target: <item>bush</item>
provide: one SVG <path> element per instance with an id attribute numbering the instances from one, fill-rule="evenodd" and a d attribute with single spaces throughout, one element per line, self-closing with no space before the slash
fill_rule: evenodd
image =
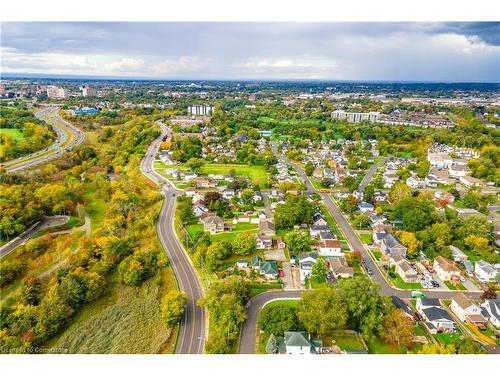
<path id="1" fill-rule="evenodd" d="M 0 288 L 10 283 L 20 276 L 24 272 L 26 268 L 26 263 L 15 261 L 17 262 L 6 263 L 2 265 L 0 272 Z"/>
<path id="2" fill-rule="evenodd" d="M 284 331 L 295 331 L 300 329 L 300 323 L 297 316 L 295 307 L 286 305 L 271 305 L 264 306 L 259 316 L 258 325 L 261 330 L 269 334 L 273 334 L 276 336 L 282 336 Z"/>

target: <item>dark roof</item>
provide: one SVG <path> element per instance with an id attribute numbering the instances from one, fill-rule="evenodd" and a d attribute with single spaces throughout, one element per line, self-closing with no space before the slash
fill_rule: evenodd
<path id="1" fill-rule="evenodd" d="M 427 306 L 438 306 L 440 307 L 441 305 L 438 298 L 421 298 L 420 301 L 422 306 L 426 307 Z"/>
<path id="2" fill-rule="evenodd" d="M 440 307 L 433 307 L 435 306 L 423 309 L 423 313 L 425 314 L 429 321 L 441 320 L 442 319 L 446 320 L 453 321 L 453 320 L 447 311 Z"/>
<path id="3" fill-rule="evenodd" d="M 406 302 L 405 302 L 400 298 L 396 296 L 392 295 L 394 296 L 391 296 L 393 304 L 397 307 L 396 308 L 403 310 L 406 313 L 410 315 L 412 315 L 412 311 Z"/>

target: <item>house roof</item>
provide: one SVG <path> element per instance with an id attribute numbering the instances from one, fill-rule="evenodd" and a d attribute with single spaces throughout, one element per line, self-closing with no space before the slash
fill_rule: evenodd
<path id="1" fill-rule="evenodd" d="M 260 267 L 261 272 L 268 275 L 277 275 L 278 273 L 278 269 L 276 261 L 266 261 L 262 263 Z"/>
<path id="2" fill-rule="evenodd" d="M 261 257 L 257 256 L 254 256 L 253 258 L 252 256 L 251 263 L 253 267 L 258 266 L 260 266 L 263 261 Z"/>
<path id="3" fill-rule="evenodd" d="M 341 247 L 341 243 L 339 240 L 335 239 L 326 239 L 328 240 L 324 240 L 323 243 L 320 244 L 320 247 L 325 248 L 339 248 Z"/>
<path id="4" fill-rule="evenodd" d="M 483 271 L 489 274 L 495 274 L 496 271 L 492 265 L 488 262 L 483 260 L 480 260 L 476 262 L 476 266 L 480 267 Z"/>
<path id="5" fill-rule="evenodd" d="M 392 301 L 394 305 L 398 308 L 402 310 L 406 313 L 413 316 L 412 311 L 406 302 L 405 302 L 400 298 L 396 296 L 391 296 Z"/>
<path id="6" fill-rule="evenodd" d="M 259 224 L 259 229 L 262 231 L 275 231 L 275 225 L 269 220 L 261 220 Z"/>
<path id="7" fill-rule="evenodd" d="M 321 240 L 332 240 L 338 238 L 335 235 L 330 232 L 325 231 L 320 233 L 319 236 Z"/>
<path id="8" fill-rule="evenodd" d="M 463 293 L 459 293 L 453 297 L 453 299 L 458 306 L 463 309 L 465 309 L 471 306 L 474 306 L 474 303 Z"/>
<path id="9" fill-rule="evenodd" d="M 203 219 L 204 223 L 208 224 L 212 223 L 219 224 L 223 224 L 224 222 L 225 221 L 221 218 L 217 216 L 208 216 Z"/>
<path id="10" fill-rule="evenodd" d="M 419 298 L 420 304 L 424 307 L 437 306 L 441 306 L 438 298 L 421 298 L 420 300 Z"/>
<path id="11" fill-rule="evenodd" d="M 447 311 L 441 307 L 432 306 L 432 307 L 427 308 L 423 309 L 423 312 L 429 321 L 445 320 L 452 321 L 453 321 L 451 317 Z"/>
<path id="12" fill-rule="evenodd" d="M 497 320 L 500 320 L 500 299 L 496 299 L 494 300 L 486 300 L 482 305 L 481 304 L 483 313 L 486 312 L 485 316 L 489 317 L 489 316 L 493 315 Z"/>
<path id="13" fill-rule="evenodd" d="M 435 261 L 440 268 L 447 272 L 461 272 L 458 268 L 454 263 L 447 259 L 442 256 L 436 256 Z"/>
<path id="14" fill-rule="evenodd" d="M 312 345 L 310 341 L 308 340 L 307 336 L 307 332 L 301 331 L 299 332 L 284 332 L 284 341 L 287 347 L 290 346 L 311 347 Z"/>
<path id="15" fill-rule="evenodd" d="M 406 250 L 406 247 L 399 242 L 395 237 L 390 234 L 387 234 L 382 240 L 387 248 L 405 248 Z"/>
<path id="16" fill-rule="evenodd" d="M 316 260 L 318 256 L 318 253 L 316 252 L 309 252 L 311 253 L 303 254 L 299 254 L 299 261 L 301 262 L 307 260 L 308 258 L 312 258 L 312 259 Z"/>

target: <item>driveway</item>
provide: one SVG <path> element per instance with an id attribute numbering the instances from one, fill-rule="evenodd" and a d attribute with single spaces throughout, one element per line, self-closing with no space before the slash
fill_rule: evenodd
<path id="1" fill-rule="evenodd" d="M 292 275 L 292 271 L 290 262 L 283 262 L 282 264 L 282 268 L 284 275 L 282 279 L 283 283 L 283 289 L 286 290 L 295 289 L 293 283 Z"/>

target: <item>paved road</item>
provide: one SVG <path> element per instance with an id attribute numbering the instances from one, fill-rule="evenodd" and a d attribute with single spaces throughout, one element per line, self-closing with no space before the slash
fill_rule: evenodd
<path id="1" fill-rule="evenodd" d="M 272 149 L 276 156 L 284 162 L 294 167 L 305 183 L 307 191 L 319 194 L 343 233 L 351 249 L 360 251 L 362 258 L 365 263 L 374 273 L 370 276 L 371 280 L 380 286 L 380 293 L 384 295 L 391 296 L 395 295 L 401 298 L 411 298 L 411 291 L 398 289 L 389 284 L 376 264 L 367 251 L 360 239 L 338 207 L 328 194 L 317 191 L 307 177 L 304 170 L 283 155 L 278 153 L 276 145 L 273 142 Z M 251 299 L 247 306 L 247 318 L 243 325 L 240 341 L 240 354 L 250 354 L 255 352 L 256 342 L 256 328 L 258 313 L 265 304 L 271 300 L 278 298 L 293 298 L 301 296 L 304 291 L 289 291 L 279 290 L 258 295 Z M 430 298 L 448 299 L 462 291 L 449 291 L 424 290 L 425 295 Z M 473 299 L 478 299 L 483 291 L 470 292 L 472 291 L 464 291 L 463 293 Z"/>
<path id="2" fill-rule="evenodd" d="M 85 137 L 84 133 L 73 125 L 63 119 L 59 114 L 59 107 L 55 106 L 49 106 L 35 113 L 36 117 L 49 123 L 53 128 L 57 134 L 58 138 L 55 143 L 47 148 L 11 161 L 6 162 L 1 165 L 5 168 L 7 172 L 15 172 L 39 165 L 61 156 L 65 152 L 70 150 L 82 143 Z M 68 137 L 67 132 L 72 133 L 72 138 L 71 142 L 67 143 Z"/>
<path id="3" fill-rule="evenodd" d="M 287 299 L 298 298 L 302 295 L 303 291 L 299 290 L 291 291 L 286 291 L 280 290 L 278 291 L 273 291 L 265 292 L 254 297 L 249 301 L 246 307 L 246 311 L 247 317 L 243 325 L 241 334 L 239 350 L 239 354 L 251 354 L 255 353 L 256 345 L 257 323 L 258 315 L 264 305 L 272 300 L 282 298 Z"/>
<path id="4" fill-rule="evenodd" d="M 271 210 L 269 198 L 268 191 L 261 191 L 264 205 L 264 211 L 266 215 L 267 218 L 272 218 L 272 212 Z"/>
<path id="5" fill-rule="evenodd" d="M 203 354 L 206 331 L 207 314 L 205 309 L 197 305 L 197 300 L 203 296 L 203 290 L 197 274 L 189 258 L 176 235 L 173 225 L 175 211 L 176 197 L 184 192 L 177 189 L 164 177 L 154 171 L 152 167 L 156 154 L 164 136 L 169 134 L 169 129 L 162 125 L 162 135 L 155 140 L 150 146 L 140 165 L 141 173 L 160 186 L 164 200 L 157 224 L 157 233 L 161 243 L 169 258 L 170 263 L 174 271 L 180 289 L 187 294 L 188 301 L 181 326 L 175 352 L 179 354 Z"/>
<path id="6" fill-rule="evenodd" d="M 375 173 L 386 161 L 385 157 L 384 160 L 380 161 L 379 163 L 375 164 L 369 168 L 363 179 L 360 184 L 359 188 L 357 189 L 362 193 L 371 181 Z"/>
<path id="7" fill-rule="evenodd" d="M 27 230 L 11 241 L 4 245 L 0 249 L 0 257 L 7 255 L 19 246 L 23 244 L 39 231 L 48 228 L 65 224 L 69 220 L 69 216 L 46 216 L 39 222 L 35 224 Z"/>

